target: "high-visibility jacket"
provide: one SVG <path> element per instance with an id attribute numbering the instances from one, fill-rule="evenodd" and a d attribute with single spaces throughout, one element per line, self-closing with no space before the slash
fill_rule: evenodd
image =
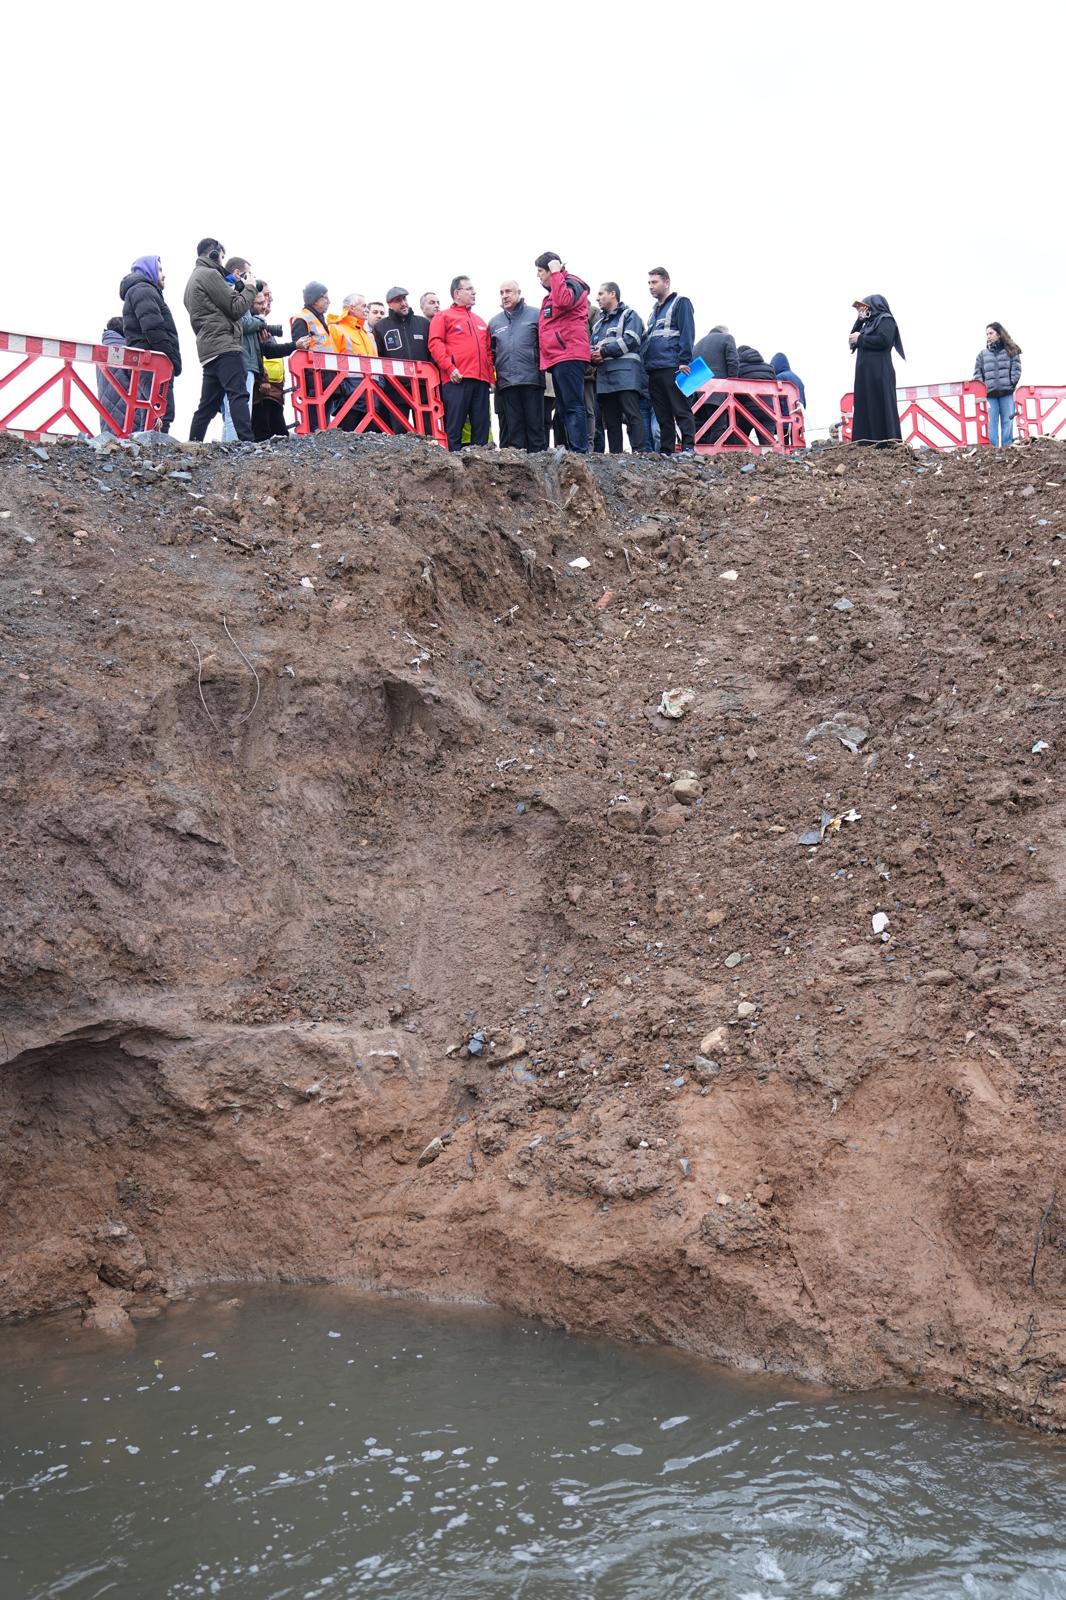
<path id="1" fill-rule="evenodd" d="M 353 356 L 362 356 L 377 357 L 377 346 L 373 336 L 366 327 L 364 318 L 349 310 L 342 316 L 328 313 L 327 319 L 333 347 L 338 353 Z"/>
<path id="2" fill-rule="evenodd" d="M 333 352 L 335 347 L 326 323 L 310 308 L 304 307 L 296 317 L 290 318 L 290 327 L 293 331 L 293 340 L 298 337 L 295 332 L 295 322 L 302 320 L 305 324 L 312 339 L 312 348 Z"/>

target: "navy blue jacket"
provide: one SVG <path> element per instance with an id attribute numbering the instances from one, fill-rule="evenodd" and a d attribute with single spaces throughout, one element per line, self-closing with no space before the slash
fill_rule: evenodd
<path id="1" fill-rule="evenodd" d="M 801 405 L 806 408 L 805 386 L 799 376 L 792 371 L 787 357 L 784 353 L 778 352 L 772 358 L 772 366 L 776 375 L 781 381 L 794 383 L 798 391 Z"/>
<path id="2" fill-rule="evenodd" d="M 642 320 L 636 312 L 621 302 L 613 312 L 600 312 L 591 333 L 591 348 L 600 351 L 604 359 L 594 367 L 597 394 L 615 393 L 627 390 L 640 391 L 642 383 L 642 364 L 640 352 L 644 331 Z"/>
<path id="3" fill-rule="evenodd" d="M 643 360 L 646 370 L 666 369 L 676 371 L 683 365 L 692 365 L 695 331 L 694 315 L 691 302 L 671 292 L 661 304 L 654 302 L 644 338 Z"/>

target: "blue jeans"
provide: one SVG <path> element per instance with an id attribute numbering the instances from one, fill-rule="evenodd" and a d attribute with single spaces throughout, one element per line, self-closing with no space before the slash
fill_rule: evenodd
<path id="1" fill-rule="evenodd" d="M 563 360 L 549 369 L 555 393 L 557 414 L 561 415 L 569 450 L 579 453 L 589 453 L 590 445 L 585 400 L 584 361 L 574 360 Z"/>
<path id="2" fill-rule="evenodd" d="M 640 397 L 640 413 L 644 426 L 645 437 L 644 452 L 658 452 L 660 445 L 660 431 L 658 421 L 653 410 L 650 399 L 646 394 L 642 393 Z"/>
<path id="3" fill-rule="evenodd" d="M 222 442 L 235 442 L 238 437 L 231 413 L 228 398 L 224 398 L 222 407 L 223 425 Z M 246 381 L 249 403 L 251 405 L 254 383 L 254 374 L 246 373 Z"/>
<path id="4" fill-rule="evenodd" d="M 1014 393 L 1006 395 L 988 397 L 989 435 L 991 445 L 1010 445 L 1013 440 L 1013 422 L 1015 411 Z"/>

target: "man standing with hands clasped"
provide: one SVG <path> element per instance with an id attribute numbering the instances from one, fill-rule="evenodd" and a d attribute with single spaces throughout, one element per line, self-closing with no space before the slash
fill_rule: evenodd
<path id="1" fill-rule="evenodd" d="M 694 456 L 695 428 L 690 400 L 676 386 L 678 372 L 688 374 L 693 359 L 694 315 L 691 302 L 672 291 L 669 273 L 661 266 L 649 271 L 648 285 L 654 301 L 644 340 L 643 357 L 649 383 L 650 398 L 660 429 L 660 453 L 673 456 L 675 448 L 675 424 L 681 436 L 681 455 Z"/>
<path id="2" fill-rule="evenodd" d="M 449 451 L 456 452 L 461 449 L 463 428 L 469 417 L 472 446 L 486 446 L 489 438 L 489 398 L 493 367 L 488 326 L 472 311 L 477 295 L 468 276 L 458 275 L 451 282 L 452 305 L 435 315 L 429 325 L 429 353 L 441 372 L 446 431 Z"/>

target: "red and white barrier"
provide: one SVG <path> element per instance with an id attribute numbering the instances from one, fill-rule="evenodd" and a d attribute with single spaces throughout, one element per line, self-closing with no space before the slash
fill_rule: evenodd
<path id="1" fill-rule="evenodd" d="M 987 394 L 984 384 L 971 380 L 960 382 L 898 388 L 897 397 L 903 443 L 936 449 L 957 448 L 969 445 L 989 445 Z M 842 423 L 842 440 L 851 441 L 853 432 L 854 394 L 850 392 L 841 399 Z"/>
<path id="2" fill-rule="evenodd" d="M 43 437 L 68 437 L 100 432 L 105 418 L 110 432 L 126 438 L 136 431 L 155 431 L 163 416 L 173 372 L 171 361 L 159 352 L 0 332 L 0 359 L 6 354 L 14 364 L 0 372 L 0 406 L 15 402 L 0 418 L 0 430 L 33 440 Z M 103 371 L 106 402 L 96 393 L 97 373 Z M 91 388 L 82 374 L 90 368 Z"/>
<path id="3" fill-rule="evenodd" d="M 1018 439 L 1027 440 L 1037 437 L 1066 438 L 1066 386 L 1046 385 L 1042 386 L 1026 385 L 1015 389 L 1016 422 Z"/>
<path id="4" fill-rule="evenodd" d="M 379 432 L 397 435 L 411 433 L 447 445 L 438 368 L 430 363 L 394 359 L 344 355 L 318 350 L 295 353 L 289 360 L 297 435 L 346 425 L 355 433 Z M 352 392 L 345 395 L 343 387 L 347 380 L 354 385 Z"/>
<path id="5" fill-rule="evenodd" d="M 788 454 L 805 448 L 804 416 L 795 384 L 776 380 L 732 379 L 715 377 L 692 394 L 691 401 L 697 420 L 695 446 L 697 453 L 709 455 L 744 451 L 755 453 L 766 451 Z"/>

